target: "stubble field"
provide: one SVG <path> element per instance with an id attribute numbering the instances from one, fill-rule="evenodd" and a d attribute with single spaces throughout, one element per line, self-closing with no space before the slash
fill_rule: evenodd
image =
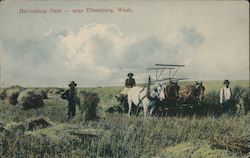
<path id="1" fill-rule="evenodd" d="M 133 158 L 142 157 L 161 157 L 166 158 L 185 157 L 212 157 L 242 157 L 246 158 L 250 156 L 250 114 L 241 114 L 243 113 L 214 115 L 210 114 L 203 116 L 192 115 L 188 116 L 176 116 L 156 117 L 146 118 L 133 116 L 128 118 L 127 114 L 107 114 L 105 110 L 114 105 L 118 104 L 114 96 L 122 90 L 122 87 L 99 87 L 95 88 L 78 88 L 81 90 L 97 93 L 100 100 L 97 110 L 97 113 L 100 118 L 96 121 L 85 121 L 85 113 L 81 109 L 77 109 L 76 117 L 70 121 L 66 119 L 67 103 L 55 94 L 48 96 L 48 99 L 44 99 L 44 106 L 39 108 L 21 109 L 19 105 L 11 105 L 2 99 L 0 103 L 0 157 L 14 157 L 18 158 L 37 157 L 123 157 Z M 206 89 L 206 96 L 210 103 L 218 104 L 218 97 L 216 97 L 222 85 L 220 81 L 208 81 L 203 83 Z M 231 88 L 240 87 L 247 91 L 249 90 L 249 85 L 248 81 L 232 81 Z M 185 82 L 181 82 L 179 86 L 184 87 L 189 83 Z M 38 88 L 41 89 L 50 89 L 48 88 Z"/>

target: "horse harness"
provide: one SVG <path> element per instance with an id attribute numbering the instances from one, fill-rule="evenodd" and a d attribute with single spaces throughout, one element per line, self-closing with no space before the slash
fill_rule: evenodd
<path id="1" fill-rule="evenodd" d="M 153 99 L 150 95 L 150 93 L 148 89 L 146 95 L 144 95 L 140 100 L 140 96 L 142 95 L 140 95 L 145 89 L 144 87 L 140 92 L 138 96 L 139 103 L 137 104 L 139 105 L 143 102 L 141 101 L 147 97 L 149 100 L 153 100 Z"/>

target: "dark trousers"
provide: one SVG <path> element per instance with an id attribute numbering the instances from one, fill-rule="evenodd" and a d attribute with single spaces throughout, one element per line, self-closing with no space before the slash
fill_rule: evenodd
<path id="1" fill-rule="evenodd" d="M 230 100 L 228 100 L 226 101 L 221 104 L 222 110 L 224 112 L 231 112 L 232 108 L 232 101 Z"/>
<path id="2" fill-rule="evenodd" d="M 74 105 L 69 105 L 68 107 L 68 111 L 67 115 L 68 119 L 70 119 L 75 116 L 76 112 L 76 106 Z"/>

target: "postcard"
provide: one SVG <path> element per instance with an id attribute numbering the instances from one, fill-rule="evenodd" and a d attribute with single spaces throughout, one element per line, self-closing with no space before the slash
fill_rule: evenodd
<path id="1" fill-rule="evenodd" d="M 115 1 L 60 0 L 55 1 L 43 0 L 2 0 L 0 4 L 0 136 L 0 157 L 105 157 L 123 158 L 152 157 L 156 158 L 215 157 L 248 157 L 250 153 L 250 128 L 249 101 L 250 97 L 249 82 L 249 3 L 245 1 L 186 1 L 140 0 L 136 1 L 128 0 Z"/>

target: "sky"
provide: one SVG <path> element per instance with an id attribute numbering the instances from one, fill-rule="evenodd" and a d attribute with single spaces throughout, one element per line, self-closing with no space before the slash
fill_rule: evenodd
<path id="1" fill-rule="evenodd" d="M 177 72 L 176 77 L 185 77 L 191 80 L 249 80 L 249 16 L 248 3 L 244 1 L 121 1 L 27 1 L 13 1 L 7 0 L 0 3 L 0 45 L 1 69 L 0 83 L 2 87 L 17 85 L 37 87 L 50 86 L 57 86 L 64 87 L 73 79 L 80 87 L 99 86 L 123 85 L 128 73 L 132 71 L 137 82 L 147 82 L 148 75 L 154 75 L 153 71 L 148 73 L 147 68 L 152 67 L 157 63 L 170 64 L 182 64 L 186 65 Z M 86 8 L 103 9 L 113 9 L 115 13 L 87 13 Z M 21 13 L 20 9 L 27 10 L 46 10 L 48 13 Z M 133 12 L 117 12 L 118 7 L 129 8 Z M 80 13 L 72 13 L 76 9 L 85 11 Z M 53 13 L 49 10 L 61 10 L 61 13 Z M 167 76 L 168 72 L 164 72 L 163 76 Z"/>

